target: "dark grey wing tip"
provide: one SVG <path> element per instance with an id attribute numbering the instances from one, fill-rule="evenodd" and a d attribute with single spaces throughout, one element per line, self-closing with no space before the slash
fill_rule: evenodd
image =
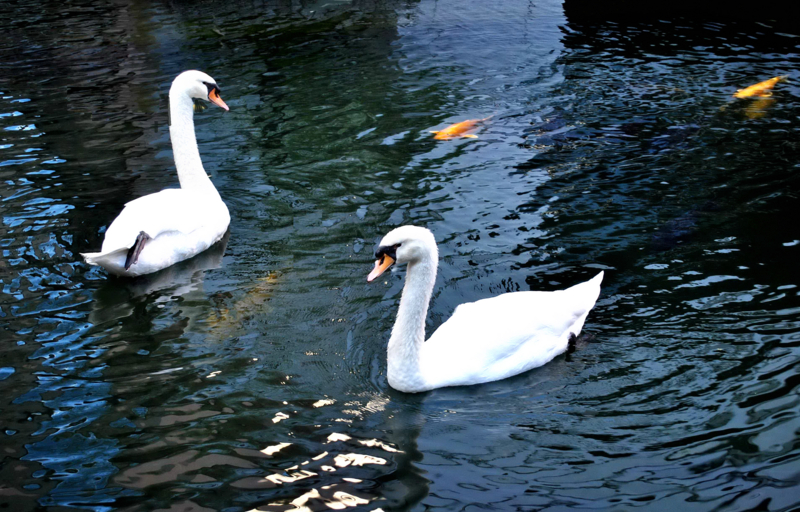
<path id="1" fill-rule="evenodd" d="M 129 250 L 127 254 L 125 265 L 125 270 L 129 270 L 130 267 L 138 261 L 138 258 L 145 245 L 147 241 L 151 240 L 151 238 L 148 234 L 143 231 L 141 231 L 137 237 L 135 242 Z"/>

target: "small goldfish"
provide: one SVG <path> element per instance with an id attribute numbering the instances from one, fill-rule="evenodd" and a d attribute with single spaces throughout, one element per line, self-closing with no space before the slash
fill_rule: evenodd
<path id="1" fill-rule="evenodd" d="M 481 119 L 472 119 L 453 124 L 439 131 L 430 131 L 435 134 L 434 140 L 448 140 L 455 137 L 476 138 L 478 137 L 473 134 L 467 134 L 466 132 L 472 129 L 478 124 L 491 118 L 491 116 Z"/>
<path id="2" fill-rule="evenodd" d="M 772 93 L 769 91 L 779 82 L 785 81 L 788 79 L 788 75 L 778 76 L 764 81 L 748 87 L 744 89 L 740 89 L 732 96 L 736 98 L 746 98 L 754 96 L 765 97 L 769 97 Z"/>

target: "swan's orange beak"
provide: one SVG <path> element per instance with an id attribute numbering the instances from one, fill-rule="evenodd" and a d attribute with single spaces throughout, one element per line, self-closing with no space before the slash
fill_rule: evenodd
<path id="1" fill-rule="evenodd" d="M 210 101 L 227 111 L 229 111 L 229 108 L 226 104 L 221 98 L 219 94 L 218 89 L 214 88 L 209 93 L 208 97 Z"/>
<path id="2" fill-rule="evenodd" d="M 391 256 L 384 254 L 380 259 L 376 260 L 374 270 L 367 276 L 367 281 L 371 282 L 385 272 L 395 261 Z"/>

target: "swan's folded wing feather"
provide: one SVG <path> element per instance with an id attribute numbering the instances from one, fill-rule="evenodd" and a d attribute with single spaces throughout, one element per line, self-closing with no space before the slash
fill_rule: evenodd
<path id="1" fill-rule="evenodd" d="M 599 278 L 565 290 L 550 292 L 515 292 L 460 305 L 451 318 L 440 326 L 423 346 L 423 361 L 433 362 L 438 367 L 424 370 L 428 375 L 437 374 L 442 386 L 499 379 L 545 363 L 566 349 L 566 342 L 573 326 L 593 307 L 599 293 Z"/>
<path id="2" fill-rule="evenodd" d="M 441 339 L 457 345 L 482 352 L 497 352 L 513 351 L 516 344 L 523 342 L 535 334 L 559 336 L 573 324 L 577 318 L 586 312 L 586 307 L 569 302 L 564 291 L 555 292 L 515 292 L 460 305 L 456 309 L 450 319 L 443 323 L 430 338 L 428 342 L 437 342 Z"/>
<path id="3" fill-rule="evenodd" d="M 577 320 L 587 314 L 594 306 L 599 294 L 603 274 L 600 273 L 592 279 L 567 289 L 547 292 L 529 291 L 508 293 L 470 303 L 463 304 L 457 307 L 452 317 L 439 328 L 431 338 L 439 337 L 453 340 L 457 338 L 480 345 L 489 345 L 495 340 L 494 345 L 504 345 L 513 347 L 514 341 L 521 342 L 532 335 L 545 336 L 561 336 L 571 328 Z"/>
<path id="4" fill-rule="evenodd" d="M 131 247 L 142 230 L 154 239 L 163 233 L 174 232 L 188 234 L 217 220 L 218 209 L 211 206 L 215 201 L 201 193 L 180 189 L 166 189 L 159 192 L 138 198 L 129 202 L 107 230 L 105 236 L 102 249 L 103 253 L 125 247 Z"/>

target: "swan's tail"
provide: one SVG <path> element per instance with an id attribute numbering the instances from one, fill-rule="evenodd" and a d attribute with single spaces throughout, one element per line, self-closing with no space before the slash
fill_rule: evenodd
<path id="1" fill-rule="evenodd" d="M 570 292 L 574 292 L 573 299 L 577 304 L 582 304 L 583 311 L 579 312 L 574 324 L 567 330 L 570 336 L 578 336 L 582 329 L 585 321 L 589 313 L 593 308 L 600 294 L 600 285 L 603 279 L 604 273 L 602 270 L 600 273 L 588 281 L 575 285 L 565 291 Z"/>
<path id="2" fill-rule="evenodd" d="M 599 295 L 599 288 L 604 276 L 604 272 L 602 271 L 594 277 L 587 281 L 574 285 L 566 290 L 572 290 L 576 291 L 581 290 L 585 291 L 591 289 L 597 289 Z"/>
<path id="3" fill-rule="evenodd" d="M 588 281 L 588 283 L 591 283 L 599 288 L 604 276 L 604 271 L 599 272 L 595 277 Z"/>
<path id="4" fill-rule="evenodd" d="M 582 305 L 587 314 L 593 308 L 600 294 L 601 287 L 600 286 L 604 276 L 604 272 L 602 271 L 591 279 L 573 286 L 566 290 L 570 297 L 572 302 L 577 305 Z"/>
<path id="5" fill-rule="evenodd" d="M 601 287 L 600 286 L 604 276 L 604 272 L 602 271 L 593 278 L 586 282 L 576 285 L 576 287 L 580 286 L 583 287 L 587 299 L 591 298 L 591 303 L 590 310 L 592 306 L 593 307 L 599 296 Z"/>
<path id="6" fill-rule="evenodd" d="M 91 265 L 100 266 L 112 272 L 117 273 L 122 269 L 124 270 L 124 266 L 129 248 L 124 247 L 112 251 L 92 253 L 81 253 L 81 255 L 87 264 Z"/>

